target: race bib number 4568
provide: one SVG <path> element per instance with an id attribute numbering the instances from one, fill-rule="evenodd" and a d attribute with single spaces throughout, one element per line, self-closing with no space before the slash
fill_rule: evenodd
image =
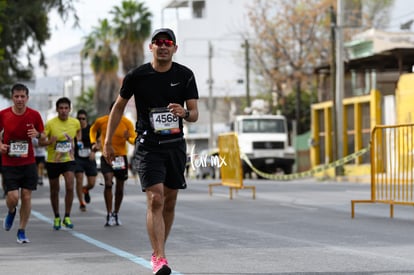
<path id="1" fill-rule="evenodd" d="M 155 133 L 164 134 L 171 134 L 175 133 L 180 132 L 179 125 L 179 118 L 171 113 L 169 112 L 168 108 L 162 108 L 158 109 L 155 109 L 150 112 L 150 120 Z"/>

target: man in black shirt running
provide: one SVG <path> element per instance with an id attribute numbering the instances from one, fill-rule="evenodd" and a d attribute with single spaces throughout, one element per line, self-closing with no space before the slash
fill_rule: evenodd
<path id="1" fill-rule="evenodd" d="M 176 39 L 172 30 L 164 28 L 156 30 L 153 34 L 149 48 L 153 55 L 151 63 L 144 64 L 130 71 L 125 77 L 118 97 L 110 115 L 103 152 L 104 156 L 109 163 L 114 159 L 114 155 L 111 140 L 129 99 L 134 95 L 138 119 L 136 129 L 138 135 L 134 154 L 143 191 L 147 194 L 147 228 L 153 251 L 151 258 L 153 273 L 157 275 L 171 274 L 171 269 L 168 265 L 165 253 L 165 244 L 174 220 L 174 214 L 178 191 L 187 187 L 184 175 L 186 160 L 186 144 L 183 133 L 183 120 L 194 123 L 198 118 L 198 92 L 194 73 L 188 68 L 171 60 L 177 50 Z"/>

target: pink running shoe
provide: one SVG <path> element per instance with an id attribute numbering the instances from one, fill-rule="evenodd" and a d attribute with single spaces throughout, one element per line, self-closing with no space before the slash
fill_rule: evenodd
<path id="1" fill-rule="evenodd" d="M 156 256 L 152 255 L 151 258 L 151 263 L 153 271 L 153 274 L 158 275 L 169 275 L 171 274 L 171 270 L 168 265 L 167 259 L 163 258 L 157 258 Z"/>
<path id="2" fill-rule="evenodd" d="M 151 267 L 153 268 L 155 263 L 157 260 L 157 259 L 154 253 L 152 253 L 151 258 Z"/>

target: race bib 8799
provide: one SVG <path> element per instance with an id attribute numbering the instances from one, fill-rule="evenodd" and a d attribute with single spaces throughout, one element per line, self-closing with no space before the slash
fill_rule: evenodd
<path id="1" fill-rule="evenodd" d="M 14 157 L 26 157 L 28 156 L 29 146 L 28 141 L 24 140 L 19 140 L 21 141 L 11 141 L 10 143 L 9 152 L 9 156 Z"/>

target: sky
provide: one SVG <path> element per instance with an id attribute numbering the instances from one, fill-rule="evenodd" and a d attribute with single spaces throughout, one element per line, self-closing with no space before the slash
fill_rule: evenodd
<path id="1" fill-rule="evenodd" d="M 82 42 L 82 38 L 88 35 L 91 31 L 93 27 L 98 25 L 98 20 L 106 18 L 111 19 L 109 12 L 113 7 L 121 4 L 122 0 L 78 0 L 75 4 L 80 21 L 80 28 L 72 29 L 73 21 L 63 23 L 59 16 L 54 11 L 51 15 L 50 25 L 52 32 L 52 37 L 46 44 L 44 48 L 44 52 L 46 56 L 50 56 L 58 52 L 78 44 Z M 395 0 L 395 4 L 390 17 L 390 22 L 391 28 L 388 30 L 398 30 L 400 24 L 414 18 L 414 11 L 413 0 Z M 161 28 L 162 8 L 172 0 L 143 0 L 153 15 L 153 28 Z M 164 26 L 171 26 L 174 30 L 175 18 L 175 14 L 174 10 L 164 11 Z M 414 31 L 414 24 L 411 30 Z"/>
<path id="2" fill-rule="evenodd" d="M 123 0 L 76 0 L 75 5 L 80 21 L 80 28 L 73 29 L 73 20 L 69 20 L 65 24 L 56 12 L 52 12 L 50 18 L 51 38 L 44 47 L 44 52 L 46 56 L 49 56 L 83 42 L 82 38 L 88 35 L 94 27 L 98 26 L 98 20 L 106 18 L 110 20 L 113 16 L 108 12 L 115 6 L 119 6 Z M 153 28 L 157 28 L 161 27 L 162 9 L 169 0 L 143 0 L 153 15 Z M 164 12 L 165 22 L 168 24 L 172 19 L 171 12 Z"/>
<path id="3" fill-rule="evenodd" d="M 393 8 L 390 17 L 390 31 L 393 30 L 399 30 L 400 25 L 412 19 L 414 19 L 414 8 L 413 1 L 411 0 L 395 0 Z M 411 26 L 411 31 L 414 32 L 414 23 L 412 27 Z"/>

